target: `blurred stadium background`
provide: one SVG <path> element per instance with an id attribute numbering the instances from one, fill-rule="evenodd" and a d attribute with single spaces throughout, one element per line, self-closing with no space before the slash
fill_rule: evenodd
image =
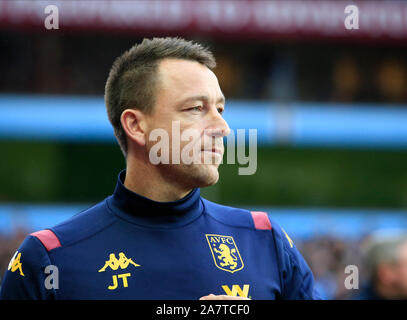
<path id="1" fill-rule="evenodd" d="M 293 239 L 312 268 L 323 296 L 328 299 L 349 299 L 354 292 L 344 288 L 345 265 L 359 265 L 363 281 L 363 265 L 359 248 L 369 233 L 377 229 L 407 228 L 407 3 L 396 1 L 200 1 L 0 1 L 0 276 L 4 274 L 10 259 L 25 236 L 30 232 L 51 226 L 98 202 L 113 192 L 117 175 L 125 163 L 107 119 L 103 100 L 104 86 L 113 59 L 144 37 L 163 36 L 180 36 L 202 42 L 214 51 L 218 64 L 216 73 L 227 99 L 225 116 L 232 128 L 258 128 L 258 146 L 257 173 L 250 176 L 238 176 L 237 165 L 222 165 L 219 184 L 201 191 L 204 197 L 223 204 L 269 211 Z M 344 29 L 345 6 L 354 3 L 359 7 L 359 30 Z M 59 30 L 46 30 L 44 9 L 50 3 L 59 8 Z"/>

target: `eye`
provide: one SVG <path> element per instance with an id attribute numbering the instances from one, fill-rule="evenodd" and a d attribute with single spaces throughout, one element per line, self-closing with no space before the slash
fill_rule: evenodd
<path id="1" fill-rule="evenodd" d="M 220 115 L 221 113 L 221 116 L 224 112 L 224 108 L 220 107 L 218 108 L 217 109 Z"/>
<path id="2" fill-rule="evenodd" d="M 203 106 L 196 106 L 192 107 L 186 110 L 190 111 L 194 111 L 201 112 L 203 110 Z"/>

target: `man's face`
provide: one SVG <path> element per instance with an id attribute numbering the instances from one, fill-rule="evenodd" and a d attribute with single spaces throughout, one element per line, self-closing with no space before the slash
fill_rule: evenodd
<path id="1" fill-rule="evenodd" d="M 164 59 L 159 63 L 158 72 L 158 81 L 155 105 L 152 114 L 147 116 L 147 147 L 149 151 L 158 142 L 149 140 L 151 131 L 158 129 L 166 130 L 169 137 L 169 164 L 158 164 L 157 167 L 164 177 L 172 179 L 188 188 L 203 187 L 215 184 L 219 177 L 218 168 L 223 156 L 224 149 L 223 144 L 223 137 L 229 134 L 230 129 L 222 116 L 225 101 L 216 76 L 212 71 L 205 66 L 194 61 L 175 59 Z M 192 163 L 186 163 L 186 159 L 193 159 Z M 183 141 L 187 136 L 189 140 Z"/>

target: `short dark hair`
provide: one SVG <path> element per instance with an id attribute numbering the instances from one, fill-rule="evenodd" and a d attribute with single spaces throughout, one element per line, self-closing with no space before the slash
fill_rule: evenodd
<path id="1" fill-rule="evenodd" d="M 159 61 L 168 58 L 182 59 L 196 61 L 212 69 L 216 66 L 215 59 L 211 51 L 205 47 L 192 41 L 188 41 L 177 37 L 144 39 L 140 44 L 136 44 L 116 59 L 113 64 L 108 77 L 105 88 L 105 101 L 108 117 L 113 127 L 115 136 L 124 155 L 127 156 L 127 144 L 126 135 L 122 127 L 120 119 L 121 115 L 124 110 L 129 108 L 138 109 L 146 113 L 151 113 L 153 109 L 155 101 L 155 92 L 157 80 L 157 69 Z"/>

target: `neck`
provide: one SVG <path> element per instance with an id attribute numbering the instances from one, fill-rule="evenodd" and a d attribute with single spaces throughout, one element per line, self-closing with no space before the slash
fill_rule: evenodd
<path id="1" fill-rule="evenodd" d="M 171 179 L 171 181 L 162 176 L 156 166 L 147 161 L 143 161 L 129 154 L 127 158 L 126 177 L 125 176 L 124 186 L 128 189 L 138 194 L 155 201 L 162 202 L 168 202 L 180 200 L 192 191 L 192 189 L 181 186 L 175 183 L 176 179 Z"/>

